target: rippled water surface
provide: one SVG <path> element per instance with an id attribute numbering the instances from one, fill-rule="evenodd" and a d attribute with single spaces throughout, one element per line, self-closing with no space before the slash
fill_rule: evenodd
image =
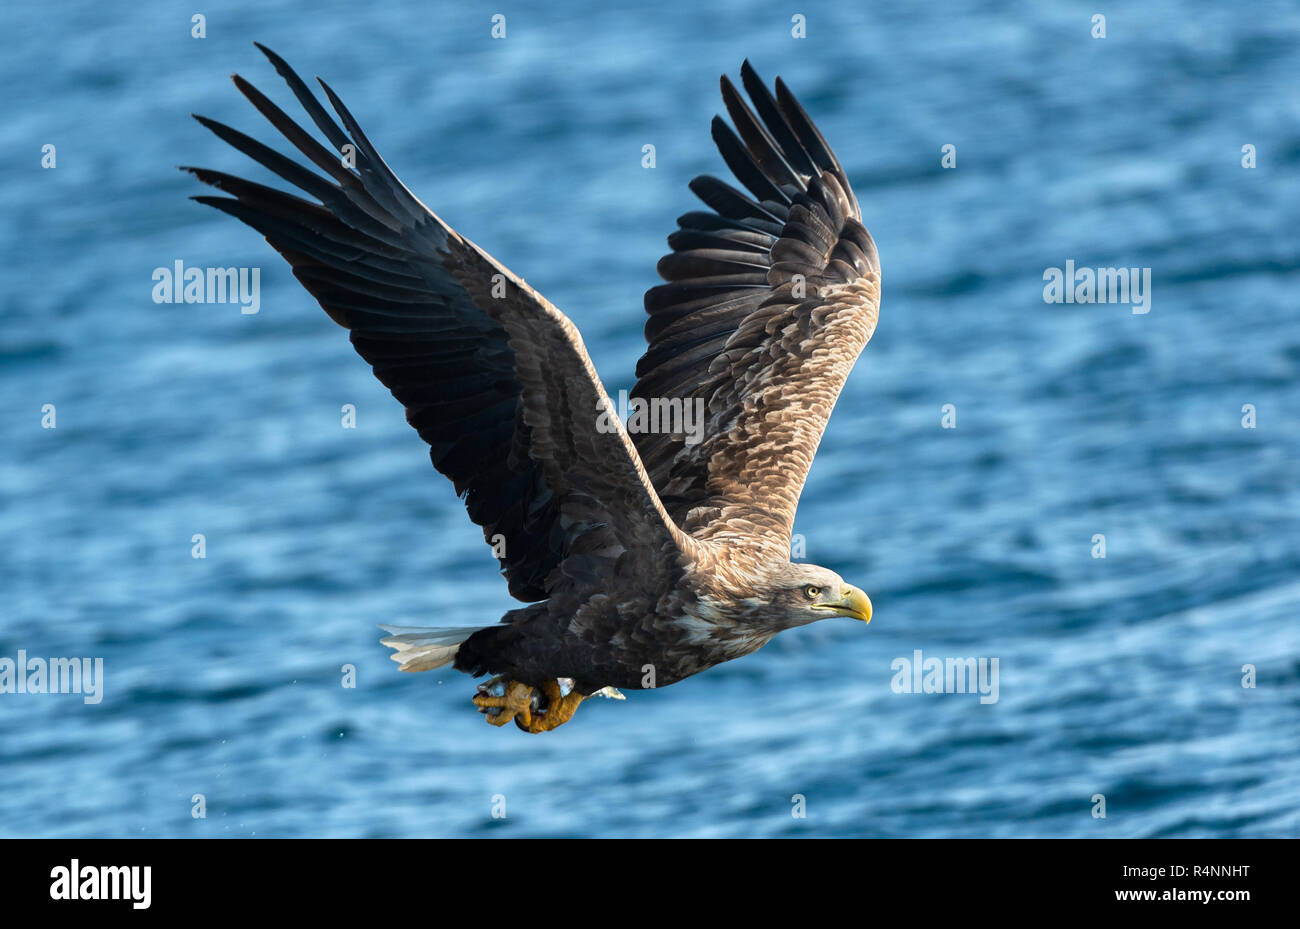
<path id="1" fill-rule="evenodd" d="M 102 656 L 105 698 L 0 694 L 0 834 L 13 835 L 1213 836 L 1300 834 L 1300 231 L 1300 18 L 1291 4 L 1152 3 L 1110 14 L 1106 39 L 1094 39 L 1086 4 L 807 4 L 807 39 L 791 39 L 789 4 L 572 4 L 567 11 L 507 11 L 507 39 L 488 37 L 494 5 L 242 3 L 208 15 L 206 39 L 191 39 L 189 13 L 158 2 L 118 7 L 63 1 L 0 11 L 3 303 L 0 337 L 0 655 Z M 177 164 L 249 172 L 248 163 L 187 118 L 193 110 L 273 138 L 225 77 L 237 69 L 297 113 L 253 39 L 332 83 L 398 174 L 428 204 L 545 293 L 577 322 L 609 390 L 629 387 L 641 346 L 641 299 L 695 173 L 724 170 L 708 136 L 719 76 L 749 58 L 769 80 L 779 72 L 802 98 L 845 164 L 881 252 L 885 282 L 880 326 L 841 398 L 798 511 L 808 559 L 836 569 L 873 596 L 873 624 L 829 621 L 783 634 L 762 652 L 663 690 L 584 705 L 571 725 L 541 738 L 487 728 L 468 704 L 473 682 L 454 673 L 399 675 L 378 642 L 377 622 L 484 624 L 512 606 L 489 552 L 395 403 L 258 234 L 185 198 L 204 191 Z M 261 266 L 262 309 L 152 303 L 151 272 L 174 263 Z M 1043 273 L 1065 264 L 1152 268 L 1152 307 L 1044 304 Z M 893 693 L 891 661 L 923 655 L 999 659 L 999 698 Z M 357 405 L 357 429 L 339 428 L 344 403 Z M 42 405 L 55 404 L 58 428 L 41 429 Z M 957 168 L 940 168 L 942 145 L 956 145 Z M 44 144 L 56 145 L 57 168 L 40 169 Z M 643 144 L 657 146 L 657 168 L 641 168 Z M 206 536 L 207 559 L 191 558 L 193 534 Z M 340 687 L 342 665 L 355 665 L 358 687 Z M 956 429 L 940 428 L 942 405 L 956 407 Z M 205 795 L 207 819 L 191 817 L 193 795 Z"/>

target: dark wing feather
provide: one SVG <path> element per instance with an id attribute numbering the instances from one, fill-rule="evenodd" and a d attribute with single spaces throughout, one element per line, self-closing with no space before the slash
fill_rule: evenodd
<path id="1" fill-rule="evenodd" d="M 638 433 L 633 440 L 670 517 L 694 537 L 759 548 L 786 558 L 799 494 L 840 389 L 875 328 L 880 296 L 880 262 L 845 173 L 823 137 L 779 77 L 773 96 L 746 61 L 741 75 L 752 109 L 724 75 L 721 83 L 723 99 L 736 131 L 716 117 L 711 131 L 725 161 L 749 195 L 709 176 L 696 177 L 689 186 L 714 212 L 690 212 L 681 217 L 658 269 L 665 282 L 645 294 L 647 351 L 638 364 L 634 398 L 703 401 L 706 413 L 703 441 L 690 446 L 682 433 Z"/>
<path id="2" fill-rule="evenodd" d="M 529 602 L 596 585 L 612 574 L 623 552 L 663 554 L 681 535 L 667 518 L 628 437 L 613 416 L 611 432 L 596 429 L 598 403 L 606 397 L 574 325 L 548 301 L 422 205 L 392 173 L 336 95 L 320 82 L 347 132 L 336 124 L 304 83 L 279 56 L 260 46 L 333 149 L 324 146 L 245 80 L 234 77 L 237 87 L 287 140 L 328 176 L 321 176 L 238 131 L 204 117 L 195 117 L 215 134 L 319 202 L 216 171 L 186 168 L 202 181 L 230 195 L 194 198 L 256 228 L 289 261 L 297 278 L 336 322 L 350 330 L 353 346 L 406 409 L 407 419 L 429 445 L 434 466 L 450 479 L 488 541 L 505 538 L 501 565 L 513 596 Z M 343 163 L 343 146 L 353 146 L 355 171 Z"/>

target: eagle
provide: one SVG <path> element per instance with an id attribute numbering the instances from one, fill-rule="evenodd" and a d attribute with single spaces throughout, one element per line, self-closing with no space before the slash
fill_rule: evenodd
<path id="1" fill-rule="evenodd" d="M 792 532 L 798 499 L 838 394 L 876 327 L 882 282 L 878 254 L 844 170 L 816 125 L 779 77 L 770 90 L 746 60 L 739 72 L 748 103 L 725 74 L 720 89 L 731 124 L 715 115 L 711 137 L 742 190 L 710 175 L 696 176 L 688 186 L 706 207 L 682 214 L 657 269 L 664 282 L 646 291 L 645 353 L 638 362 L 627 423 L 604 389 L 575 325 L 541 294 L 430 210 L 397 178 L 329 84 L 317 79 L 338 121 L 280 56 L 256 42 L 321 135 L 315 137 L 237 73 L 235 86 L 317 171 L 218 121 L 194 115 L 205 128 L 297 189 L 304 197 L 218 171 L 186 166 L 181 169 L 226 195 L 191 198 L 243 221 L 265 237 L 396 399 L 492 548 L 512 596 L 523 604 L 492 624 L 473 628 L 381 626 L 403 672 L 451 667 L 474 676 L 494 675 L 471 699 L 490 724 L 546 733 L 569 720 L 588 697 L 665 686 L 759 649 L 779 632 L 832 616 L 871 622 L 871 599 L 828 568 L 791 561 Z"/>

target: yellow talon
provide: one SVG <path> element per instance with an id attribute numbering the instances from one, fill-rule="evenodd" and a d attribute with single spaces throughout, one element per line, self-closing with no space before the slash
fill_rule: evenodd
<path id="1" fill-rule="evenodd" d="M 511 681 L 506 688 L 504 695 L 500 697 L 489 696 L 485 694 L 476 695 L 471 701 L 481 709 L 500 708 L 497 714 L 487 713 L 486 718 L 488 723 L 495 726 L 503 726 L 513 718 L 523 728 L 532 726 L 531 705 L 533 688 L 525 684 Z"/>
<path id="2" fill-rule="evenodd" d="M 552 730 L 570 720 L 585 697 L 574 689 L 567 696 L 563 695 L 559 683 L 551 679 L 542 685 L 541 689 L 547 700 L 545 711 L 535 715 L 525 724 L 516 717 L 516 724 L 522 729 L 531 733 L 539 733 Z"/>
<path id="3" fill-rule="evenodd" d="M 472 702 L 483 711 L 497 709 L 497 713 L 485 712 L 487 723 L 500 727 L 513 719 L 521 730 L 534 734 L 552 730 L 570 720 L 585 697 L 575 690 L 564 696 L 557 681 L 552 680 L 545 683 L 539 688 L 546 698 L 545 709 L 534 713 L 532 706 L 535 688 L 513 680 L 508 683 L 502 696 L 491 696 L 485 693 L 481 693 L 472 698 Z"/>

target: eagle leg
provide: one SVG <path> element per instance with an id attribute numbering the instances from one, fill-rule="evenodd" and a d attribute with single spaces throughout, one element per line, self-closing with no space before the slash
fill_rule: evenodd
<path id="1" fill-rule="evenodd" d="M 485 715 L 488 723 L 495 726 L 503 726 L 513 718 L 523 728 L 531 729 L 533 722 L 531 707 L 533 687 L 511 680 L 506 686 L 502 696 L 493 696 L 481 692 L 471 700 Z"/>
<path id="2" fill-rule="evenodd" d="M 518 727 L 530 733 L 538 733 L 553 730 L 571 719 L 579 705 L 587 698 L 574 689 L 565 696 L 558 681 L 550 680 L 541 685 L 541 689 L 546 699 L 546 704 L 543 712 L 532 714 L 531 719 L 516 717 L 515 722 Z"/>

